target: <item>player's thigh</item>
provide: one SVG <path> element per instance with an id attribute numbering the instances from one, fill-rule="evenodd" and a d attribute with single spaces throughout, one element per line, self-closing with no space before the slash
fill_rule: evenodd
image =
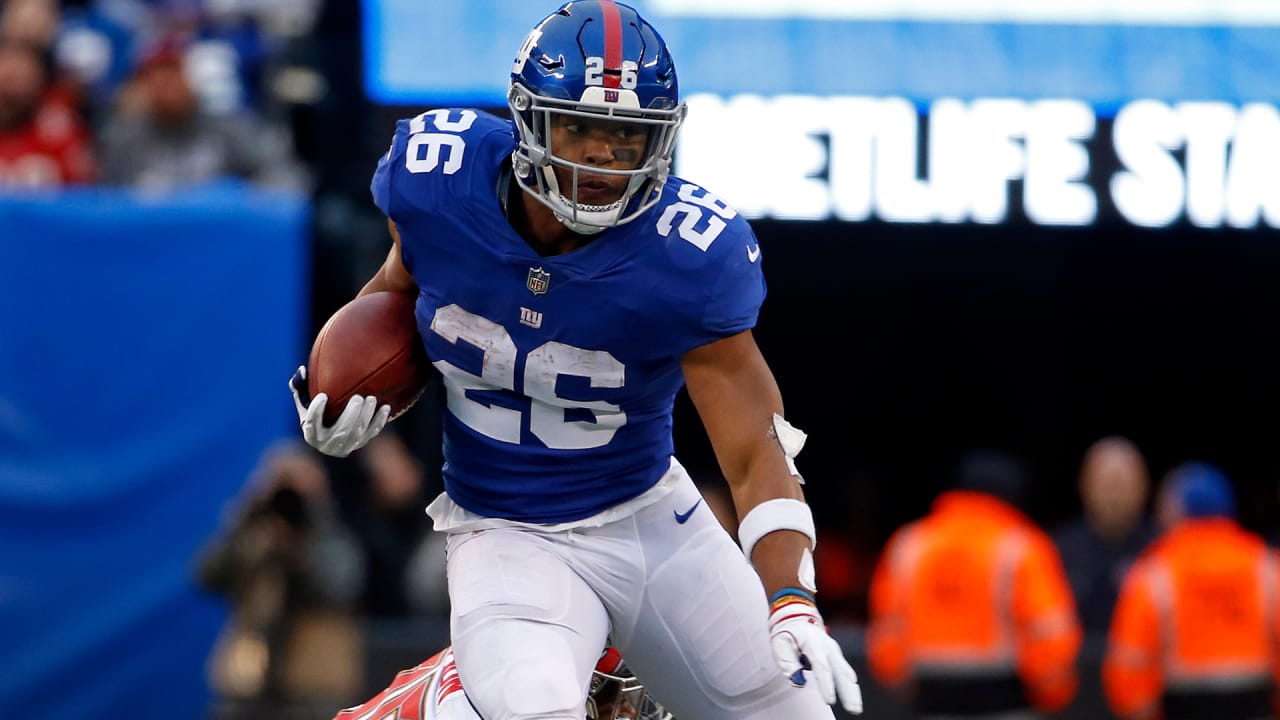
<path id="1" fill-rule="evenodd" d="M 485 720 L 581 719 L 591 671 L 607 639 L 608 621 L 603 606 L 592 590 L 561 560 L 548 539 L 529 532 L 502 529 L 456 535 L 449 539 L 448 575 L 451 604 L 451 631 L 460 680 Z"/>
<path id="2" fill-rule="evenodd" d="M 677 528 L 672 512 L 686 509 L 697 496 L 684 487 L 637 518 L 648 568 L 642 603 L 634 629 L 624 641 L 623 656 L 657 698 L 681 720 L 743 720 L 833 718 L 832 713 L 813 687 L 797 689 L 781 674 L 770 648 L 767 626 L 767 600 L 757 574 L 746 561 L 739 548 L 709 512 L 696 512 Z"/>

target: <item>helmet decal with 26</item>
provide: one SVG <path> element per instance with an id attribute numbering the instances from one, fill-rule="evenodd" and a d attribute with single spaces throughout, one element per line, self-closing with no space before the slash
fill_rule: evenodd
<path id="1" fill-rule="evenodd" d="M 633 220 L 657 202 L 670 171 L 672 155 L 686 109 L 680 100 L 675 67 L 665 43 L 652 26 L 630 7 L 610 0 L 574 0 L 547 17 L 531 31 L 518 51 L 512 70 L 508 102 L 519 133 L 519 143 L 511 158 L 520 187 L 551 209 L 573 231 L 589 235 Z"/>

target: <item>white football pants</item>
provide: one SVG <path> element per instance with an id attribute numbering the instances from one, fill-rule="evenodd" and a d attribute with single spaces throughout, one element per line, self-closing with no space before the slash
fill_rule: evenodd
<path id="1" fill-rule="evenodd" d="M 451 632 L 458 670 L 467 695 L 485 720 L 582 720 L 590 674 L 607 640 L 613 643 L 650 693 L 680 720 L 833 720 L 813 681 L 795 689 L 778 668 L 771 651 L 767 627 L 768 603 L 760 580 L 732 539 L 718 523 L 683 468 L 673 462 L 673 470 L 683 475 L 672 492 L 631 516 L 601 526 L 550 532 L 515 526 L 452 534 L 448 541 L 448 578 L 452 609 Z M 677 517 L 698 505 L 682 524 Z"/>

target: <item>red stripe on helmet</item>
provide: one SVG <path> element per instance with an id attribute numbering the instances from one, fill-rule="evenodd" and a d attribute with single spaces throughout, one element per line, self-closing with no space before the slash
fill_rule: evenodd
<path id="1" fill-rule="evenodd" d="M 607 674 L 612 674 L 617 673 L 622 664 L 622 658 L 618 650 L 612 647 L 606 647 L 604 650 L 595 667 L 595 671 Z"/>
<path id="2" fill-rule="evenodd" d="M 621 80 L 622 44 L 622 23 L 619 9 L 613 0 L 601 0 L 601 8 L 603 15 L 605 35 L 605 53 L 604 60 L 605 72 L 603 76 L 604 87 L 619 88 Z"/>

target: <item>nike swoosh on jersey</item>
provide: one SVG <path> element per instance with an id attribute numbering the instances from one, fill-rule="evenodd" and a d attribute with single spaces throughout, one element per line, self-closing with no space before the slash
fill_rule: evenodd
<path id="1" fill-rule="evenodd" d="M 684 524 L 690 517 L 702 501 L 700 497 L 699 500 L 684 513 L 681 513 L 677 511 L 672 511 L 678 524 Z"/>
<path id="2" fill-rule="evenodd" d="M 761 253 L 758 245 L 747 248 L 747 253 L 749 261 L 752 263 L 756 262 L 759 258 Z"/>

